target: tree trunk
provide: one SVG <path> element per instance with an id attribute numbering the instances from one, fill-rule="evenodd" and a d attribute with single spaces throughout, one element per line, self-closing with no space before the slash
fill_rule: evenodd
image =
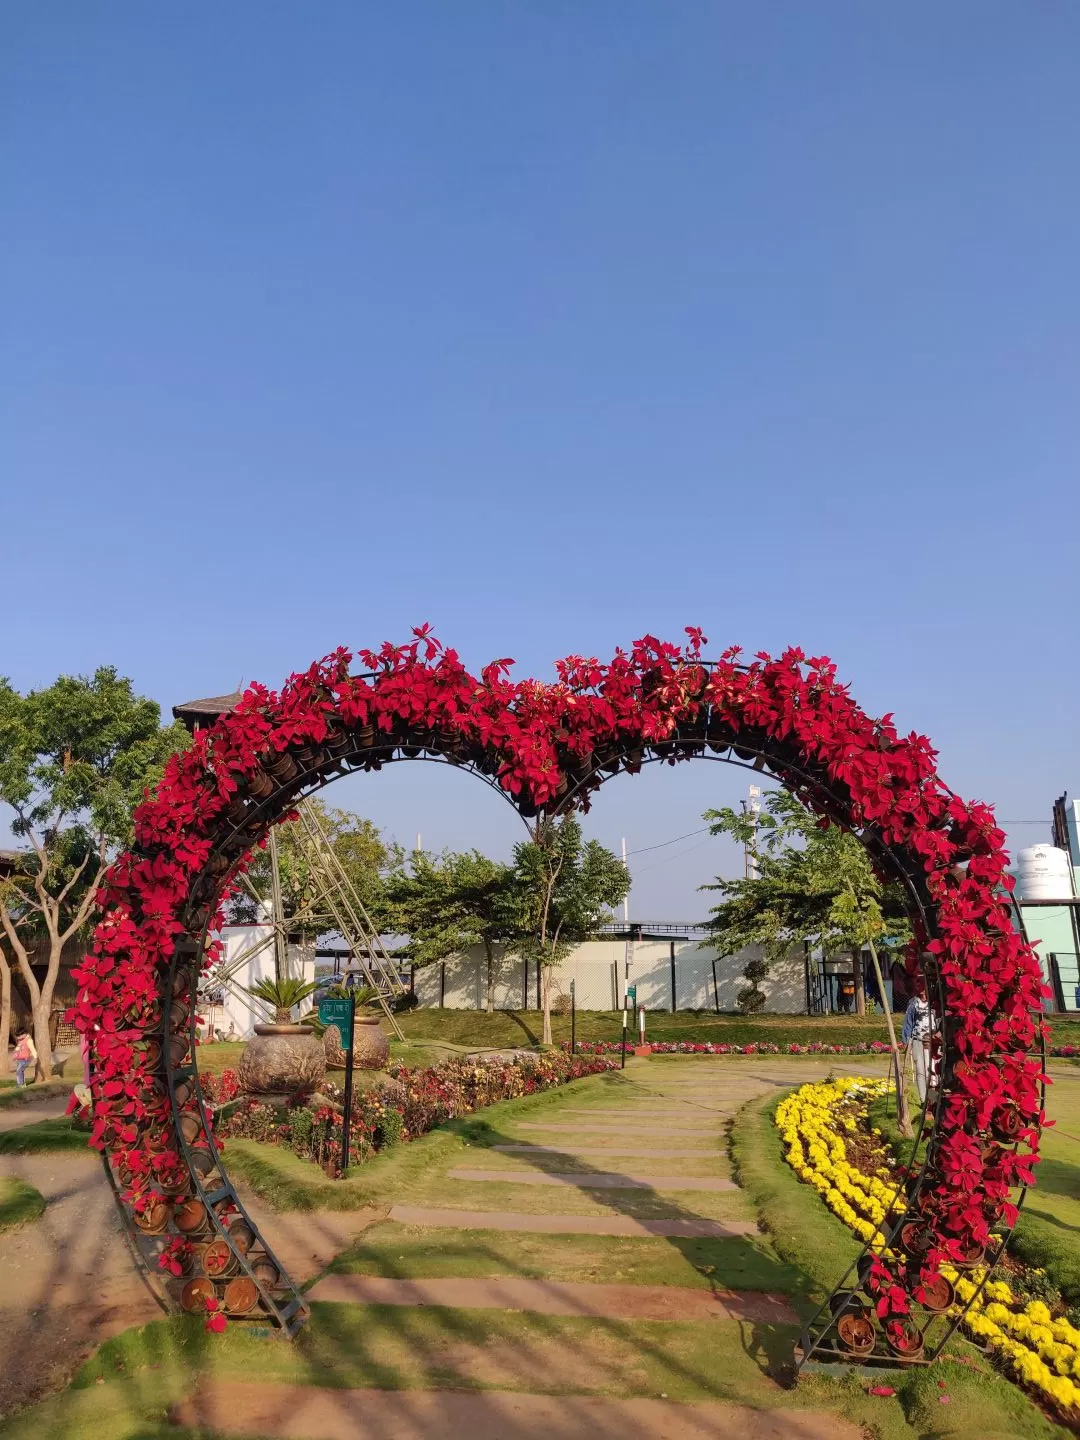
<path id="1" fill-rule="evenodd" d="M 892 1011 L 886 994 L 884 980 L 875 946 L 871 940 L 869 946 L 872 963 L 880 994 L 892 1051 L 897 1101 L 897 1118 L 900 1131 L 905 1138 L 913 1138 L 914 1134 L 905 1082 L 905 1075 L 900 1048 L 897 1039 Z"/>
<path id="2" fill-rule="evenodd" d="M 0 1074 L 10 1074 L 9 1052 L 12 1003 L 12 982 L 11 969 L 6 956 L 0 948 Z"/>
<path id="3" fill-rule="evenodd" d="M 552 965 L 541 965 L 541 986 L 543 1010 L 542 1044 L 547 1045 L 552 1045 L 551 1006 L 551 991 Z"/>
<path id="4" fill-rule="evenodd" d="M 41 986 L 39 997 L 33 1006 L 34 1041 L 38 1054 L 36 1073 L 43 1080 L 53 1079 L 52 1056 L 52 1043 L 50 1031 L 50 1023 L 53 995 L 59 972 L 62 945 L 54 941 L 51 945 L 46 979 Z"/>
<path id="5" fill-rule="evenodd" d="M 34 1040 L 38 1055 L 35 1070 L 35 1079 L 48 1080 L 53 1079 L 51 1042 L 49 1031 L 49 1009 L 40 1002 L 34 1007 L 33 1018 Z"/>
<path id="6" fill-rule="evenodd" d="M 486 1001 L 486 1012 L 491 1015 L 494 1011 L 494 1000 L 495 966 L 492 941 L 485 938 L 484 943 L 486 956 L 487 970 Z"/>
<path id="7" fill-rule="evenodd" d="M 856 1013 L 860 1016 L 866 1016 L 866 998 L 861 953 L 861 949 L 852 949 L 852 957 L 855 991 L 855 1003 Z"/>

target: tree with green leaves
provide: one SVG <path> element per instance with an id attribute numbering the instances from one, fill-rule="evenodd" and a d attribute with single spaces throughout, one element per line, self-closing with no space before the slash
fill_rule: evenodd
<path id="1" fill-rule="evenodd" d="M 486 1010 L 493 1013 L 496 972 L 496 946 L 513 946 L 520 931 L 520 903 L 513 868 L 473 851 L 432 856 L 423 851 L 414 851 L 408 868 L 401 864 L 390 873 L 385 887 L 389 906 L 388 931 L 409 936 L 409 952 L 415 963 L 422 965 L 440 961 L 482 944 L 486 962 Z"/>
<path id="2" fill-rule="evenodd" d="M 726 808 L 704 812 L 713 835 L 727 834 L 753 852 L 757 874 L 753 878 L 721 879 L 703 888 L 720 892 L 725 899 L 711 911 L 708 944 L 730 955 L 748 946 L 760 946 L 763 958 L 750 960 L 743 973 L 750 984 L 737 997 L 741 1010 L 760 1010 L 766 997 L 759 987 L 770 963 L 784 955 L 792 945 L 803 941 L 827 951 L 848 950 L 853 955 L 857 1013 L 866 1013 L 861 960 L 862 949 L 871 942 L 895 943 L 910 938 L 910 927 L 902 893 L 896 884 L 884 884 L 874 872 L 865 848 L 855 836 L 833 825 L 823 829 L 815 816 L 785 790 L 768 792 L 762 812 L 756 816 Z"/>
<path id="3" fill-rule="evenodd" d="M 609 850 L 596 841 L 583 841 L 580 823 L 574 815 L 557 818 L 540 817 L 530 840 L 519 843 L 514 850 L 515 884 L 518 896 L 519 951 L 526 960 L 540 961 L 543 1016 L 543 1043 L 551 1044 L 551 969 L 579 945 L 594 937 L 600 925 L 610 918 L 611 910 L 629 893 L 630 876 L 626 866 Z"/>
<path id="4" fill-rule="evenodd" d="M 46 688 L 22 694 L 0 678 L 0 800 L 19 848 L 8 854 L 0 887 L 0 978 L 3 982 L 0 1015 L 0 1068 L 6 1070 L 11 1004 L 12 961 L 29 996 L 38 1060 L 47 1079 L 51 1076 L 50 1014 L 65 945 L 88 934 L 99 876 L 117 849 L 131 840 L 133 809 L 159 775 L 169 754 L 185 746 L 189 736 L 179 723 L 162 728 L 158 703 L 135 694 L 130 680 L 103 666 L 90 677 L 63 676 Z M 45 974 L 40 979 L 32 966 L 31 956 Z"/>
<path id="5" fill-rule="evenodd" d="M 353 812 L 329 807 L 320 799 L 310 798 L 304 802 L 327 839 L 337 861 L 356 894 L 377 923 L 386 904 L 382 873 L 401 857 L 385 843 L 378 828 L 371 821 Z M 335 927 L 335 921 L 322 897 L 322 882 L 314 870 L 307 830 L 299 819 L 276 825 L 274 835 L 282 911 L 289 939 L 303 945 Z M 227 920 L 235 924 L 252 923 L 259 919 L 256 895 L 269 902 L 274 890 L 273 861 L 269 846 L 256 851 L 246 872 L 250 888 L 236 888 L 226 905 Z"/>

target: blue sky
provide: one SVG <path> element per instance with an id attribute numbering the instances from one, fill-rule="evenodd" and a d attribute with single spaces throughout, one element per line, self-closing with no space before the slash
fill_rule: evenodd
<path id="1" fill-rule="evenodd" d="M 0 669 L 22 688 L 111 661 L 165 705 L 257 677 L 271 683 L 337 644 L 367 645 L 426 619 L 473 664 L 512 654 L 523 673 L 548 674 L 551 659 L 701 624 L 714 643 L 831 653 L 864 705 L 932 735 L 954 789 L 996 802 L 1003 819 L 1040 819 L 1063 788 L 1078 789 L 1076 610 L 1080 203 L 1075 182 L 1080 123 L 1080 9 L 1064 0 L 1032 6 L 963 0 L 943 5 L 606 3 L 233 4 L 216 8 L 58 3 L 7 8 L 0 25 L 1 466 L 5 616 Z M 407 839 L 505 850 L 520 823 L 494 794 L 434 767 L 403 767 L 335 795 Z M 637 849 L 695 829 L 702 808 L 743 794 L 745 775 L 716 765 L 610 784 L 589 820 L 592 833 Z M 694 887 L 732 857 L 697 838 L 638 858 L 633 907 L 640 916 L 691 917 L 705 907 Z M 1031 825 L 1012 830 L 1016 844 L 1046 837 Z"/>

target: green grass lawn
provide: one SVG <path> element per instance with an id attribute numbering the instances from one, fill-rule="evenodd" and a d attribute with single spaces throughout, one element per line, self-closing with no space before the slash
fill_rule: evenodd
<path id="1" fill-rule="evenodd" d="M 46 1208 L 46 1201 L 37 1189 L 17 1177 L 5 1176 L 0 1178 L 0 1233 L 39 1218 Z"/>
<path id="2" fill-rule="evenodd" d="M 75 1151 L 84 1152 L 88 1150 L 89 1132 L 85 1127 L 76 1128 L 69 1117 L 63 1116 L 41 1120 L 0 1134 L 0 1155 L 29 1155 L 60 1151 Z"/>
<path id="3" fill-rule="evenodd" d="M 746 1016 L 702 1011 L 684 1011 L 673 1014 L 656 1011 L 647 1015 L 647 1037 L 653 1040 L 742 1044 L 761 1042 L 781 1044 L 817 1042 L 847 1044 L 889 1039 L 882 1015 L 864 1017 L 777 1015 Z M 439 1040 L 467 1048 L 529 1046 L 540 1044 L 542 1017 L 537 1011 L 498 1011 L 490 1015 L 483 1012 L 458 1010 L 418 1009 L 398 1017 L 406 1039 Z M 618 1040 L 621 1035 L 621 1012 L 580 1011 L 577 1017 L 577 1037 L 582 1040 Z M 1052 1044 L 1080 1043 L 1080 1019 L 1051 1021 Z M 553 1016 L 553 1042 L 570 1041 L 570 1016 Z"/>
<path id="4" fill-rule="evenodd" d="M 548 1280 L 674 1286 L 706 1290 L 714 1287 L 720 1275 L 724 1285 L 741 1290 L 793 1293 L 798 1289 L 798 1272 L 778 1260 L 767 1241 L 756 1236 L 726 1239 L 634 1238 L 564 1234 L 532 1235 L 483 1230 L 437 1232 L 387 1221 L 373 1226 L 330 1266 L 330 1272 L 400 1278 L 486 1278 L 509 1275 Z"/>
<path id="5" fill-rule="evenodd" d="M 13 1080 L 0 1080 L 0 1109 L 30 1104 L 52 1098 L 66 1097 L 70 1094 L 75 1081 L 60 1078 L 49 1081 L 42 1081 L 17 1088 Z M 77 1078 L 81 1079 L 81 1072 Z"/>

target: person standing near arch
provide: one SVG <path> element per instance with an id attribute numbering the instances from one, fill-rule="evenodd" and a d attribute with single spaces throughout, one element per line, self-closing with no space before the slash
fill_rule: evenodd
<path id="1" fill-rule="evenodd" d="M 905 1012 L 902 1033 L 902 1041 L 912 1058 L 917 1092 L 921 1104 L 926 1105 L 930 1064 L 930 1049 L 932 1033 L 935 1027 L 935 1019 L 927 998 L 925 982 L 921 974 L 914 979 L 912 995 Z"/>

